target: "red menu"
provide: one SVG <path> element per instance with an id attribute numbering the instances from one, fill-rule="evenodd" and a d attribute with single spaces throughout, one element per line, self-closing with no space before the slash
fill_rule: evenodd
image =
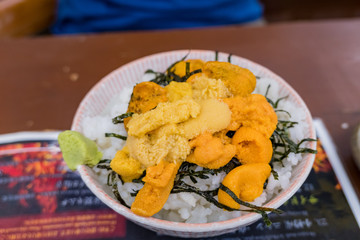
<path id="1" fill-rule="evenodd" d="M 58 133 L 46 132 L 44 133 L 21 133 L 3 136 L 0 146 L 0 239 L 100 239 L 126 236 L 126 224 L 124 218 L 105 206 L 99 199 L 95 197 L 85 185 L 77 173 L 68 170 L 64 163 L 56 138 Z"/>
<path id="2" fill-rule="evenodd" d="M 76 172 L 69 171 L 65 165 L 56 139 L 58 132 L 27 132 L 11 134 L 0 135 L 0 240 L 5 239 L 18 240 L 35 239 L 145 239 L 149 240 L 174 238 L 166 236 L 162 236 L 136 225 L 128 221 L 106 206 L 90 192 Z M 251 225 L 232 233 L 210 239 L 242 239 L 246 240 L 279 239 L 358 239 L 360 235 L 360 206 L 359 201 L 347 177 L 325 127 L 319 119 L 315 123 L 319 139 L 318 150 L 313 168 L 307 180 L 293 197 L 280 208 L 285 212 L 281 215 L 269 214 L 272 225 L 268 228 L 261 220 Z"/>

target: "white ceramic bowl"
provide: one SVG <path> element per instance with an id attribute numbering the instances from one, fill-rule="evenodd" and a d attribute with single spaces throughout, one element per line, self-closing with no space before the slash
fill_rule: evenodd
<path id="1" fill-rule="evenodd" d="M 80 104 L 73 121 L 72 130 L 83 132 L 82 123 L 85 116 L 94 116 L 100 114 L 112 97 L 116 94 L 120 92 L 123 87 L 133 85 L 137 80 L 141 79 L 144 73 L 148 69 L 153 69 L 159 71 L 164 71 L 169 65 L 185 56 L 189 53 L 187 59 L 201 59 L 207 61 L 214 60 L 215 56 L 215 51 L 198 50 L 179 50 L 177 51 L 165 52 L 144 57 L 129 63 L 117 69 L 105 77 L 93 87 Z M 193 224 L 173 222 L 149 217 L 141 217 L 134 214 L 130 210 L 119 203 L 113 195 L 110 188 L 100 182 L 97 176 L 92 169 L 86 166 L 79 166 L 78 170 L 83 180 L 89 188 L 98 198 L 115 211 L 130 220 L 146 228 L 162 234 L 181 237 L 206 237 L 215 236 L 231 232 L 250 224 L 261 218 L 259 214 L 253 213 L 249 213 L 237 218 L 225 221 L 201 224 Z M 281 97 L 288 95 L 288 100 L 292 101 L 296 107 L 305 111 L 308 128 L 304 129 L 308 138 L 316 138 L 316 137 L 311 115 L 302 99 L 282 78 L 260 65 L 240 57 L 232 56 L 231 61 L 232 63 L 251 70 L 256 75 L 262 77 L 268 77 L 277 82 L 280 86 Z M 314 159 L 314 154 L 307 154 L 293 170 L 289 187 L 280 192 L 276 197 L 270 199 L 265 206 L 272 208 L 278 208 L 296 192 L 306 179 L 312 167 Z M 218 61 L 226 61 L 229 55 L 225 53 L 218 53 Z M 307 147 L 316 149 L 316 142 L 310 142 Z"/>

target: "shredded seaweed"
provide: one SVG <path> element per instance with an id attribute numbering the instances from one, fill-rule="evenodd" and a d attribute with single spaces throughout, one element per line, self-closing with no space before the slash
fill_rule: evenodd
<path id="1" fill-rule="evenodd" d="M 242 164 L 234 157 L 224 166 L 217 169 L 213 169 L 203 168 L 203 169 L 199 171 L 195 171 L 194 168 L 198 165 L 191 163 L 187 162 L 183 162 L 178 171 L 177 175 L 177 179 L 180 180 L 187 176 L 190 178 L 193 183 L 197 183 L 196 177 L 197 178 L 203 179 L 207 179 L 211 176 L 208 175 L 217 175 L 218 173 L 225 172 L 226 174 L 236 167 L 240 166 Z M 174 185 L 175 186 L 176 184 L 176 180 Z"/>
<path id="2" fill-rule="evenodd" d="M 150 80 L 150 81 L 158 84 L 164 86 L 168 85 L 169 83 L 173 81 L 180 82 L 185 82 L 188 78 L 194 74 L 199 73 L 203 70 L 197 69 L 191 72 L 190 71 L 190 64 L 186 63 L 186 75 L 183 77 L 178 76 L 180 75 L 175 74 L 174 70 L 171 69 L 178 63 L 185 60 L 190 52 L 184 56 L 184 57 L 170 65 L 166 70 L 165 72 L 157 72 L 151 69 L 148 69 L 145 73 L 149 74 L 150 73 L 155 75 L 154 79 Z"/>
<path id="3" fill-rule="evenodd" d="M 234 193 L 227 187 L 222 184 L 221 183 L 219 189 L 220 189 L 225 192 L 230 196 L 231 196 L 234 201 L 241 205 L 258 211 L 269 212 L 273 212 L 279 214 L 283 213 L 283 211 L 279 209 L 270 208 L 257 206 L 253 204 L 243 201 L 237 197 L 235 193 Z"/>
<path id="4" fill-rule="evenodd" d="M 255 212 L 261 215 L 264 222 L 267 226 L 270 226 L 272 223 L 269 218 L 267 212 L 273 212 L 277 214 L 282 214 L 283 212 L 282 210 L 278 209 L 263 207 L 257 206 L 244 201 L 243 201 L 237 197 L 235 193 L 234 193 L 228 188 L 222 184 L 220 185 L 220 189 L 227 193 L 234 201 L 243 206 L 247 207 L 251 209 L 250 211 Z"/>
<path id="5" fill-rule="evenodd" d="M 228 57 L 228 62 L 231 63 L 231 60 L 232 54 L 229 54 Z"/>
<path id="6" fill-rule="evenodd" d="M 113 118 L 112 121 L 115 124 L 124 123 L 124 119 L 128 117 L 130 117 L 135 113 L 131 112 L 127 112 L 129 113 L 125 113 L 120 115 Z"/>
<path id="7" fill-rule="evenodd" d="M 283 112 L 286 113 L 291 119 L 291 115 L 288 111 L 284 110 L 278 109 L 274 111 L 277 112 Z"/>
<path id="8" fill-rule="evenodd" d="M 133 183 L 143 183 L 144 185 L 144 181 L 142 179 L 145 177 L 146 173 L 146 169 L 139 178 L 135 179 L 132 180 Z"/>
<path id="9" fill-rule="evenodd" d="M 135 190 L 133 188 L 131 193 L 130 191 L 130 196 L 135 197 L 136 197 L 138 193 L 140 190 Z"/>
<path id="10" fill-rule="evenodd" d="M 171 192 L 172 193 L 189 192 L 194 193 L 204 198 L 209 202 L 222 209 L 229 211 L 238 211 L 253 212 L 261 214 L 262 218 L 266 225 L 271 225 L 271 221 L 270 221 L 266 212 L 273 212 L 279 214 L 283 212 L 278 209 L 269 208 L 257 206 L 243 201 L 238 198 L 230 189 L 225 186 L 221 184 L 220 187 L 213 190 L 201 191 L 201 190 L 182 181 L 179 181 L 173 188 Z M 243 206 L 250 208 L 251 209 L 235 209 L 227 206 L 221 203 L 217 200 L 215 198 L 220 188 L 228 194 L 238 203 Z"/>
<path id="11" fill-rule="evenodd" d="M 100 164 L 96 165 L 97 168 L 102 169 L 111 170 L 111 167 L 107 165 L 101 165 Z"/>
<path id="12" fill-rule="evenodd" d="M 163 86 L 167 86 L 170 82 L 174 81 L 179 82 L 186 82 L 187 79 L 194 74 L 202 72 L 202 70 L 201 69 L 197 69 L 191 72 L 190 73 L 188 69 L 184 77 L 180 77 L 179 75 L 175 74 L 175 72 L 170 68 L 165 71 L 165 73 L 160 72 L 156 72 L 152 70 L 147 70 L 146 73 L 151 73 L 155 75 L 155 78 L 150 81 L 153 82 Z M 188 63 L 186 63 L 186 65 L 187 67 Z"/>
<path id="13" fill-rule="evenodd" d="M 116 172 L 112 171 L 111 171 L 108 176 L 108 180 L 107 184 L 112 187 L 112 191 L 113 193 L 116 198 L 120 203 L 128 208 L 130 208 L 122 198 L 118 190 L 118 186 L 117 188 L 118 179 L 119 180 L 123 181 L 122 180 Z"/>
<path id="14" fill-rule="evenodd" d="M 104 159 L 100 160 L 98 164 L 94 166 L 97 168 L 102 169 L 111 170 L 110 164 L 111 160 L 111 159 Z"/>
<path id="15" fill-rule="evenodd" d="M 295 121 L 285 120 L 278 120 L 278 122 L 275 130 L 270 138 L 273 148 L 273 153 L 271 161 L 271 167 L 273 162 L 280 162 L 283 166 L 282 160 L 286 158 L 291 152 L 296 154 L 301 153 L 307 153 L 316 154 L 318 151 L 308 148 L 300 147 L 303 143 L 311 141 L 318 141 L 315 139 L 308 138 L 302 139 L 299 143 L 295 143 L 295 142 L 289 138 L 289 129 L 294 127 L 299 123 Z M 287 96 L 278 98 L 275 102 L 268 98 L 269 88 L 270 90 L 271 85 L 268 85 L 264 96 L 265 96 L 267 100 L 273 107 L 275 112 L 283 112 L 287 114 L 291 119 L 291 114 L 287 111 L 282 109 L 278 109 L 279 103 L 283 100 L 287 98 Z M 278 174 L 272 170 L 272 173 L 275 179 L 278 179 Z"/>
<path id="16" fill-rule="evenodd" d="M 186 71 L 185 77 L 186 75 L 187 79 L 190 73 L 190 62 L 186 62 L 186 67 L 185 65 Z"/>
<path id="17" fill-rule="evenodd" d="M 105 133 L 105 137 L 113 137 L 118 138 L 122 140 L 127 140 L 127 137 L 119 134 L 113 133 Z"/>
<path id="18" fill-rule="evenodd" d="M 274 171 L 272 167 L 271 173 L 272 173 L 275 180 L 279 180 L 279 176 L 277 172 L 275 170 Z"/>
<path id="19" fill-rule="evenodd" d="M 217 195 L 218 189 L 211 190 L 205 191 L 201 191 L 201 190 L 182 181 L 179 181 L 177 185 L 172 189 L 171 193 L 190 192 L 194 193 L 204 198 L 211 203 L 220 208 L 230 211 L 238 211 L 238 209 L 234 209 L 220 203 L 213 197 Z"/>
<path id="20" fill-rule="evenodd" d="M 271 220 L 269 218 L 267 213 L 262 211 L 258 211 L 257 210 L 253 211 L 259 214 L 261 214 L 263 220 L 266 225 L 267 226 L 271 226 L 272 224 Z"/>
<path id="21" fill-rule="evenodd" d="M 100 160 L 98 164 L 110 164 L 111 160 L 112 159 L 104 159 Z"/>
<path id="22" fill-rule="evenodd" d="M 235 136 L 236 131 L 228 131 L 226 134 L 227 137 L 232 138 L 233 138 L 234 134 Z"/>
<path id="23" fill-rule="evenodd" d="M 273 146 L 273 154 L 271 162 L 278 162 L 282 163 L 282 160 L 286 158 L 291 152 L 296 154 L 301 153 L 308 153 L 315 154 L 318 152 L 315 150 L 310 148 L 302 147 L 301 146 L 304 142 L 317 141 L 316 139 L 307 138 L 303 139 L 298 143 L 296 143 L 288 137 L 288 129 L 294 127 L 298 122 L 286 121 L 278 121 L 278 124 L 273 134 L 270 138 Z"/>
<path id="24" fill-rule="evenodd" d="M 263 189 L 267 189 L 266 188 L 268 184 L 268 180 L 267 178 L 263 185 Z"/>
<path id="25" fill-rule="evenodd" d="M 282 97 L 276 100 L 276 102 L 274 102 L 270 99 L 265 96 L 267 100 L 272 106 L 275 110 L 277 109 L 278 105 L 280 102 L 281 101 L 287 98 L 289 96 Z"/>

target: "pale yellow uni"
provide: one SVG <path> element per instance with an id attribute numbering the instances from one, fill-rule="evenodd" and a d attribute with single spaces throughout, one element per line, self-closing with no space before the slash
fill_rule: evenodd
<path id="1" fill-rule="evenodd" d="M 127 123 L 128 131 L 128 136 L 134 136 L 139 137 L 143 136 L 147 133 L 156 129 L 166 124 L 173 123 L 178 123 L 183 122 L 191 118 L 195 118 L 200 112 L 200 105 L 193 100 L 189 99 L 187 100 L 181 100 L 174 102 L 159 103 L 157 107 L 152 110 L 139 115 L 140 114 L 134 114 L 131 120 Z"/>

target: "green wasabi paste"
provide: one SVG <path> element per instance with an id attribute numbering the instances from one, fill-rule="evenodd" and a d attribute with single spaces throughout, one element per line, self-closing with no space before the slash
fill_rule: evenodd
<path id="1" fill-rule="evenodd" d="M 102 153 L 98 149 L 94 141 L 91 140 L 80 133 L 79 132 L 67 130 L 59 134 L 58 139 L 59 144 L 65 161 L 68 167 L 72 170 L 76 170 L 77 166 L 82 165 L 94 166 L 100 161 L 102 157 Z"/>

